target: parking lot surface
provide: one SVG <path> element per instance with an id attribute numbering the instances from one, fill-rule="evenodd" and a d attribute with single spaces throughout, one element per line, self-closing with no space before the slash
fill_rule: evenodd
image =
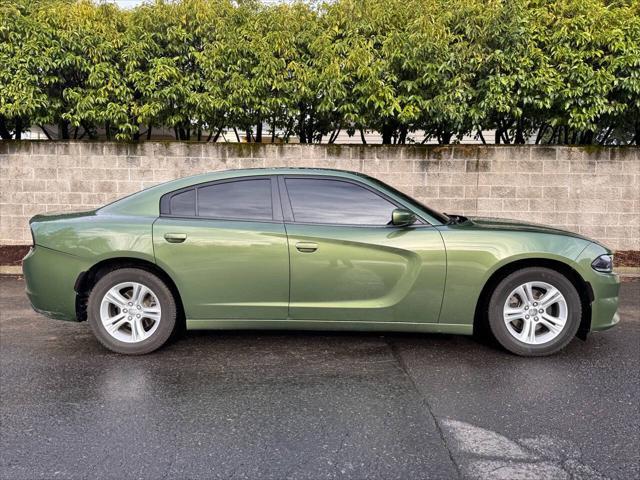
<path id="1" fill-rule="evenodd" d="M 30 310 L 21 279 L 0 277 L 0 479 L 104 478 L 125 479 L 198 478 L 233 479 L 306 479 L 339 478 L 368 479 L 472 478 L 627 479 L 640 477 L 640 282 L 622 284 L 621 325 L 609 331 L 591 335 L 586 343 L 576 339 L 558 355 L 544 358 L 519 358 L 471 337 L 417 334 L 329 334 L 289 332 L 189 332 L 160 351 L 143 357 L 127 357 L 109 353 L 94 340 L 87 325 L 50 320 Z"/>

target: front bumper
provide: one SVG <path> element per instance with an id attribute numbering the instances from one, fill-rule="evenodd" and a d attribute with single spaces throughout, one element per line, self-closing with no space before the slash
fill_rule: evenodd
<path id="1" fill-rule="evenodd" d="M 591 243 L 580 255 L 577 260 L 583 279 L 588 282 L 592 289 L 593 293 L 593 300 L 591 306 L 591 316 L 590 331 L 598 331 L 605 330 L 614 326 L 619 322 L 620 318 L 617 312 L 619 301 L 620 280 L 618 275 L 614 273 L 601 273 L 596 271 L 591 268 L 591 262 L 600 255 L 609 252 L 601 246 L 595 243 Z"/>

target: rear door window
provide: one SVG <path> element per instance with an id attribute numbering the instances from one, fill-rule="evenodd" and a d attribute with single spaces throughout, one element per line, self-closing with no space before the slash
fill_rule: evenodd
<path id="1" fill-rule="evenodd" d="M 248 220 L 273 220 L 273 214 L 271 178 L 241 180 L 198 187 L 197 196 L 198 216 L 214 218 Z"/>

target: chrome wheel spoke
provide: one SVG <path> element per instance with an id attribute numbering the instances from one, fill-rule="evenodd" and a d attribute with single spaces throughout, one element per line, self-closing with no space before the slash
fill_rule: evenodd
<path id="1" fill-rule="evenodd" d="M 505 307 L 504 313 L 504 317 L 505 321 L 512 321 L 518 319 L 524 318 L 525 314 L 525 312 L 524 308 L 509 308 Z"/>
<path id="2" fill-rule="evenodd" d="M 563 298 L 561 292 L 552 286 L 539 300 L 541 308 L 545 309 L 557 302 L 561 298 Z"/>
<path id="3" fill-rule="evenodd" d="M 153 320 L 160 320 L 161 315 L 161 311 L 159 307 L 148 307 L 142 309 L 142 314 L 141 314 L 143 318 L 147 318 Z"/>
<path id="4" fill-rule="evenodd" d="M 142 324 L 141 320 L 137 318 L 130 321 L 132 340 L 135 342 L 143 340 L 145 337 L 145 331 Z"/>
<path id="5" fill-rule="evenodd" d="M 554 317 L 547 314 L 542 314 L 540 322 L 543 325 L 550 331 L 557 334 L 561 332 L 564 327 L 566 320 L 558 317 Z"/>
<path id="6" fill-rule="evenodd" d="M 524 285 L 523 285 L 519 287 L 514 291 L 514 294 L 518 297 L 524 302 L 529 302 L 530 300 L 527 292 Z"/>
<path id="7" fill-rule="evenodd" d="M 526 343 L 531 343 L 529 344 L 535 343 L 536 336 L 535 333 L 535 325 L 533 321 L 529 320 L 525 320 L 523 323 L 522 330 L 520 334 L 520 340 Z"/>
<path id="8" fill-rule="evenodd" d="M 124 296 L 120 294 L 120 292 L 114 289 L 112 289 L 107 292 L 103 301 L 107 301 L 120 308 L 126 307 L 128 300 Z"/>
<path id="9" fill-rule="evenodd" d="M 112 317 L 107 318 L 102 320 L 103 325 L 108 332 L 112 333 L 118 330 L 122 326 L 127 323 L 127 316 L 123 312 Z"/>
<path id="10" fill-rule="evenodd" d="M 135 304 L 142 304 L 144 300 L 149 293 L 149 289 L 143 285 L 139 284 L 135 284 L 132 291 L 131 297 L 131 301 Z"/>

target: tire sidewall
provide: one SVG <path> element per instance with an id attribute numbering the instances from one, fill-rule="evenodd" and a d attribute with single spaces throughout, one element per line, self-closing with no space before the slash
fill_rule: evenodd
<path id="1" fill-rule="evenodd" d="M 88 322 L 95 336 L 104 346 L 117 353 L 136 355 L 152 352 L 162 346 L 169 338 L 174 330 L 176 322 L 176 310 L 175 301 L 171 292 L 162 280 L 149 271 L 135 268 L 125 268 L 111 271 L 99 279 L 90 293 L 87 306 Z M 100 316 L 100 306 L 105 295 L 113 286 L 126 282 L 136 282 L 144 285 L 152 290 L 156 296 L 161 308 L 161 315 L 159 324 L 156 330 L 149 338 L 137 343 L 129 343 L 120 341 L 110 335 L 103 326 Z"/>
<path id="2" fill-rule="evenodd" d="M 559 272 L 547 268 L 537 267 L 531 267 L 514 272 L 501 281 L 493 291 L 489 305 L 488 317 L 491 331 L 500 344 L 508 350 L 519 355 L 534 356 L 548 355 L 556 352 L 568 344 L 576 334 L 581 321 L 582 309 L 580 298 L 576 289 L 569 279 Z M 557 337 L 545 343 L 538 345 L 531 345 L 524 343 L 513 337 L 506 327 L 503 317 L 503 309 L 506 301 L 511 292 L 520 285 L 533 281 L 539 281 L 548 283 L 558 289 L 562 294 L 567 302 L 568 316 L 564 329 Z"/>

